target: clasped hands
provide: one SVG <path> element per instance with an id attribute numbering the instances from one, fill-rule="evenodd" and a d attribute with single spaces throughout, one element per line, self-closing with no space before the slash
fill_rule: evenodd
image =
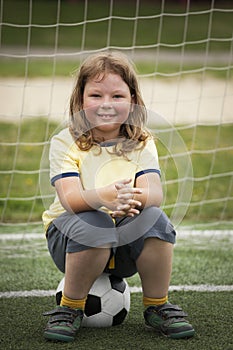
<path id="1" fill-rule="evenodd" d="M 131 216 L 132 217 L 139 214 L 140 212 L 141 211 L 137 208 L 140 208 L 142 204 L 139 200 L 134 199 L 136 194 L 141 194 L 142 190 L 140 188 L 136 188 L 131 186 L 130 187 L 131 179 L 125 179 L 115 183 L 116 197 L 114 201 L 114 207 L 112 212 L 112 216 L 115 217 Z"/>

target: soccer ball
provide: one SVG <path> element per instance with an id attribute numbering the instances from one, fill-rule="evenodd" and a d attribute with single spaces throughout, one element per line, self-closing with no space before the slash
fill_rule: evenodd
<path id="1" fill-rule="evenodd" d="M 83 327 L 108 327 L 118 325 L 122 323 L 125 319 L 129 311 L 130 307 L 130 292 L 129 287 L 126 280 L 107 273 L 103 273 L 94 283 L 91 288 L 87 297 L 82 324 Z M 60 282 L 57 288 L 56 293 L 56 300 L 58 306 L 61 299 L 62 293 L 64 286 L 64 277 Z"/>

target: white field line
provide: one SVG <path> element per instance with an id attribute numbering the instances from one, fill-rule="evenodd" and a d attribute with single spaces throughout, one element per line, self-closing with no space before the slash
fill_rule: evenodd
<path id="1" fill-rule="evenodd" d="M 173 285 L 175 286 L 170 286 L 169 291 L 182 291 L 207 292 L 229 292 L 233 291 L 233 285 L 176 285 L 178 286 Z M 31 290 L 29 291 L 18 291 L 0 292 L 0 299 L 3 298 L 11 298 L 32 297 L 44 297 L 55 296 L 56 292 L 56 290 Z M 130 292 L 133 293 L 137 293 L 142 292 L 142 288 L 134 286 L 135 287 L 130 287 Z"/>
<path id="2" fill-rule="evenodd" d="M 5 240 L 24 240 L 41 239 L 45 239 L 45 234 L 41 233 L 18 233 L 16 234 L 12 233 L 8 233 L 6 234 L 0 234 L 0 240 L 4 241 Z"/>
<path id="3" fill-rule="evenodd" d="M 233 230 L 186 230 L 178 229 L 177 232 L 177 237 L 179 238 L 198 237 L 196 236 L 203 237 L 219 237 L 219 238 L 228 236 L 233 236 Z M 5 234 L 0 234 L 0 241 L 9 240 L 23 240 L 40 239 L 44 239 L 45 235 L 42 233 L 15 233 L 17 234 L 12 233 L 9 233 Z"/>
<path id="4" fill-rule="evenodd" d="M 233 291 L 233 285 L 205 285 L 184 285 L 170 286 L 169 291 L 184 291 L 207 292 L 216 292 Z M 41 297 L 52 296 L 56 294 L 56 290 L 32 290 L 28 291 L 18 291 L 0 292 L 0 298 L 7 298 L 30 297 Z M 208 230 L 200 231 L 202 230 L 194 231 L 183 231 L 178 232 L 178 236 L 181 238 L 196 237 L 201 236 L 208 237 L 212 237 L 214 236 L 220 238 L 220 237 L 233 236 L 233 230 Z M 43 239 L 44 236 L 37 233 L 23 233 L 13 234 L 0 234 L 0 240 L 20 240 Z M 142 292 L 141 287 L 134 286 L 130 288 L 130 292 L 135 293 Z"/>

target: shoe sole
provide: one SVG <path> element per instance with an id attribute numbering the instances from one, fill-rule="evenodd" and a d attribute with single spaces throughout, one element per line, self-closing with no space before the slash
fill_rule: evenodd
<path id="1" fill-rule="evenodd" d="M 44 335 L 45 339 L 53 341 L 68 342 L 72 342 L 74 339 L 74 337 L 71 337 L 64 335 L 56 333 L 44 332 Z"/>
<path id="2" fill-rule="evenodd" d="M 168 335 L 166 334 L 161 330 L 148 325 L 145 325 L 146 332 L 147 331 L 148 331 L 156 333 L 164 336 L 168 338 L 177 339 L 185 338 L 189 338 L 194 336 L 195 332 L 192 328 L 192 330 L 182 331 L 184 332 L 170 334 Z"/>

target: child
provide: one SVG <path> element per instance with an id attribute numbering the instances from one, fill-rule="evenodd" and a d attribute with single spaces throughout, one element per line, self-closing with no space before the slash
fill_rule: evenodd
<path id="1" fill-rule="evenodd" d="M 142 283 L 145 323 L 147 328 L 153 329 L 170 338 L 186 338 L 194 335 L 194 329 L 185 318 L 187 316 L 181 308 L 168 302 L 168 291 L 172 267 L 172 252 L 176 234 L 166 215 L 159 209 L 162 199 L 162 191 L 157 152 L 153 139 L 145 127 L 146 119 L 146 111 L 139 89 L 135 71 L 126 57 L 118 53 L 100 53 L 86 58 L 80 69 L 70 102 L 70 126 L 52 138 L 50 153 L 51 184 L 55 186 L 57 195 L 54 202 L 43 215 L 49 251 L 56 265 L 65 275 L 65 285 L 60 305 L 44 315 L 51 315 L 44 334 L 46 339 L 68 342 L 73 340 L 81 325 L 86 298 L 92 285 L 99 275 L 105 272 L 121 277 L 128 277 L 138 272 Z"/>

